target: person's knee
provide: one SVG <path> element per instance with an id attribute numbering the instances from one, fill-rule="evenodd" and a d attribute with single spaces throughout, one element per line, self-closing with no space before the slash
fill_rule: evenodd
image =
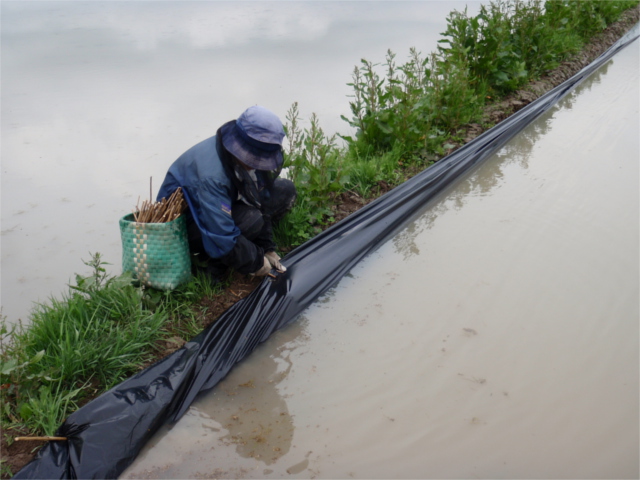
<path id="1" fill-rule="evenodd" d="M 264 226 L 264 221 L 263 214 L 256 208 L 246 205 L 234 205 L 232 211 L 233 218 L 236 225 L 247 239 L 251 240 L 260 234 Z"/>
<path id="2" fill-rule="evenodd" d="M 297 195 L 297 191 L 295 185 L 291 180 L 278 178 L 274 183 L 272 202 L 270 206 L 270 213 L 273 219 L 277 220 L 290 211 L 294 206 Z"/>
<path id="3" fill-rule="evenodd" d="M 297 195 L 295 184 L 291 180 L 283 178 L 277 178 L 274 183 L 274 188 L 281 192 L 282 197 L 289 196 L 296 196 Z"/>

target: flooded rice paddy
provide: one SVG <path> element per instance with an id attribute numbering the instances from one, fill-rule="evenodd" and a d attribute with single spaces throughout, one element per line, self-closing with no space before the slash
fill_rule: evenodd
<path id="1" fill-rule="evenodd" d="M 150 176 L 156 193 L 170 164 L 189 147 L 214 134 L 217 128 L 252 104 L 262 104 L 283 117 L 296 100 L 307 128 L 310 115 L 315 112 L 326 132 L 350 133 L 340 114 L 348 115 L 351 73 L 362 57 L 381 63 L 388 48 L 397 53 L 397 62 L 405 62 L 412 46 L 426 54 L 436 50 L 440 32 L 445 31 L 448 12 L 468 6 L 470 15 L 479 11 L 480 1 L 306 2 L 165 1 L 123 2 L 103 1 L 1 1 L 1 171 L 2 312 L 11 323 L 26 319 L 33 303 L 65 292 L 75 273 L 90 274 L 81 261 L 90 259 L 89 252 L 101 252 L 113 274 L 121 272 L 121 245 L 118 221 L 148 195 Z"/>
<path id="2" fill-rule="evenodd" d="M 169 425 L 157 434 L 122 478 L 637 478 L 639 474 L 639 143 L 639 50 L 637 40 L 465 179 L 426 207 L 424 212 L 304 313 L 297 322 L 273 335 L 214 389 L 202 395 L 178 423 Z"/>

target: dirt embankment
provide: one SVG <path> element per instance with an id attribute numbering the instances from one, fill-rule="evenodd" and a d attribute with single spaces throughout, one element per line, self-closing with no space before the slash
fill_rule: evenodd
<path id="1" fill-rule="evenodd" d="M 503 120 L 569 78 L 591 62 L 614 43 L 640 20 L 640 6 L 624 13 L 620 20 L 595 37 L 581 52 L 563 63 L 540 79 L 532 82 L 522 89 L 497 102 L 486 106 L 483 120 L 483 124 L 496 124 Z M 233 273 L 230 286 L 219 296 L 203 299 L 201 303 L 206 313 L 201 319 L 203 328 L 216 319 L 223 312 L 240 299 L 248 295 L 259 284 L 260 280 Z M 26 432 L 8 431 L 1 436 L 1 449 L 3 465 L 2 478 L 8 478 L 5 467 L 16 473 L 34 457 L 37 443 L 31 442 L 15 442 L 10 445 L 5 436 L 14 437 Z M 337 197 L 333 215 L 337 221 L 341 220 L 392 188 L 382 180 L 369 198 L 364 198 L 352 192 L 343 193 Z M 178 338 L 158 344 L 158 359 L 178 349 L 183 342 Z M 474 123 L 467 126 L 461 136 L 467 143 L 482 133 L 485 129 L 479 124 Z M 451 150 L 461 147 L 463 142 Z"/>

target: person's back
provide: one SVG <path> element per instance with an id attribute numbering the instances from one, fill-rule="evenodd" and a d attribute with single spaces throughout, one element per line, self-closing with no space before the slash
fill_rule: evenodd
<path id="1" fill-rule="evenodd" d="M 277 220 L 292 208 L 296 195 L 295 187 L 291 181 L 277 178 L 283 163 L 282 151 L 283 127 L 277 116 L 263 107 L 249 107 L 236 121 L 227 122 L 211 137 L 190 148 L 171 165 L 158 195 L 158 199 L 169 196 L 177 187 L 182 187 L 188 206 L 188 227 L 190 250 L 198 258 L 193 267 L 201 267 L 213 276 L 219 276 L 227 266 L 241 272 L 264 276 L 273 268 L 282 271 L 286 270 L 280 263 L 272 233 L 272 220 Z"/>

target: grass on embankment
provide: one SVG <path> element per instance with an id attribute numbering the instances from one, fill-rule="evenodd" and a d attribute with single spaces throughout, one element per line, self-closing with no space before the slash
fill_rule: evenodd
<path id="1" fill-rule="evenodd" d="M 28 325 L 13 325 L 10 329 L 3 320 L 0 331 L 2 342 L 0 346 L 2 397 L 1 410 L 3 431 L 8 427 L 16 427 L 36 435 L 53 435 L 66 416 L 87 400 L 119 383 L 134 373 L 165 349 L 157 343 L 162 339 L 171 337 L 188 339 L 198 334 L 203 326 L 195 304 L 201 297 L 216 295 L 224 288 L 223 284 L 214 286 L 206 277 L 198 276 L 172 293 L 163 293 L 134 286 L 130 273 L 115 277 L 107 276 L 100 254 L 95 254 L 86 264 L 94 271 L 89 277 L 76 276 L 76 283 L 65 297 L 35 306 Z"/>
<path id="2" fill-rule="evenodd" d="M 299 194 L 298 205 L 275 230 L 278 245 L 298 246 L 333 222 L 335 200 L 341 192 L 350 191 L 366 198 L 380 180 L 393 187 L 406 179 L 405 170 L 419 171 L 442 157 L 464 142 L 467 124 L 480 123 L 483 130 L 493 126 L 482 119 L 485 107 L 535 80 L 580 50 L 588 40 L 618 19 L 624 11 L 638 5 L 638 0 L 612 1 L 531 1 L 511 0 L 491 3 L 474 16 L 455 11 L 450 14 L 437 51 L 424 56 L 414 48 L 410 50 L 407 63 L 399 64 L 395 53 L 388 51 L 382 64 L 363 59 L 352 73 L 351 118 L 342 117 L 357 133 L 352 136 L 340 136 L 347 145 L 338 145 L 336 136 L 325 135 L 316 116 L 312 115 L 308 129 L 302 129 L 297 104 L 293 104 L 287 115 L 288 152 L 285 163 L 289 177 L 295 181 Z"/>
<path id="3" fill-rule="evenodd" d="M 484 7 L 475 18 L 459 12 L 450 13 L 439 51 L 424 57 L 416 50 L 410 50 L 409 61 L 398 66 L 395 53 L 389 52 L 380 66 L 364 59 L 353 73 L 350 125 L 357 131 L 354 136 L 343 136 L 344 145 L 338 146 L 338 138 L 325 135 L 315 114 L 311 117 L 308 128 L 302 128 L 296 103 L 287 114 L 288 152 L 286 159 L 289 177 L 295 181 L 299 194 L 295 208 L 276 228 L 278 246 L 297 246 L 334 222 L 336 200 L 342 192 L 355 192 L 361 197 L 369 197 L 381 181 L 393 186 L 442 157 L 457 144 L 462 143 L 465 124 L 481 121 L 486 102 L 493 102 L 535 79 L 579 50 L 585 41 L 639 2 L 635 1 L 617 2 L 503 2 Z M 217 295 L 225 285 L 214 286 L 201 276 L 170 294 L 136 288 L 127 275 L 107 278 L 99 254 L 86 263 L 94 270 L 91 276 L 78 278 L 68 297 L 35 307 L 30 326 L 9 329 L 2 323 L 0 354 L 1 421 L 4 435 L 12 435 L 12 427 L 34 435 L 52 435 L 65 417 L 83 403 L 138 371 L 140 367 L 166 351 L 158 344 L 164 339 L 189 339 L 201 330 L 206 312 L 198 303 L 201 298 Z"/>

